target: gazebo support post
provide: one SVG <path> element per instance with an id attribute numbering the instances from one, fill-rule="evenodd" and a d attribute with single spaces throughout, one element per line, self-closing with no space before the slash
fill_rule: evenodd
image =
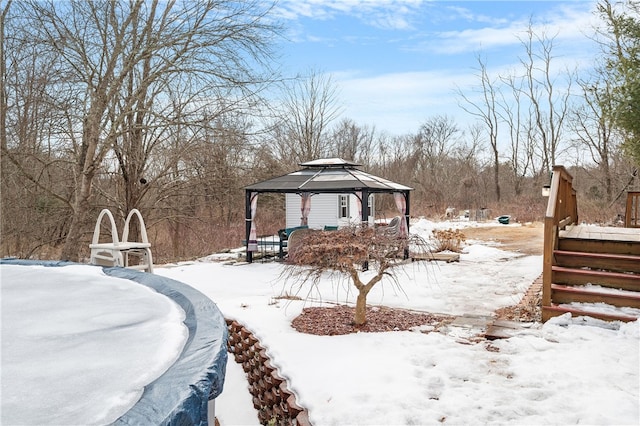
<path id="1" fill-rule="evenodd" d="M 407 234 L 409 230 L 410 216 L 410 191 L 404 191 L 405 200 L 406 204 L 406 210 L 405 215 Z M 409 257 L 409 252 L 408 241 L 406 246 L 405 244 L 404 251 L 404 260 L 408 259 Z"/>
<path id="2" fill-rule="evenodd" d="M 362 207 L 361 226 L 368 226 L 369 206 L 369 193 L 365 188 L 361 192 L 361 205 Z M 364 261 L 362 267 L 362 271 L 367 271 L 369 266 L 368 261 Z"/>
<path id="3" fill-rule="evenodd" d="M 249 242 L 251 227 L 251 219 L 252 221 L 251 212 L 251 190 L 245 190 L 245 229 L 246 227 L 245 235 L 245 241 L 246 247 L 245 245 L 246 261 L 252 264 L 253 252 L 249 251 Z"/>
<path id="4" fill-rule="evenodd" d="M 362 201 L 361 199 L 362 210 L 361 223 L 363 225 L 364 225 L 368 224 L 369 208 L 369 192 L 365 189 L 364 188 L 361 192 Z"/>

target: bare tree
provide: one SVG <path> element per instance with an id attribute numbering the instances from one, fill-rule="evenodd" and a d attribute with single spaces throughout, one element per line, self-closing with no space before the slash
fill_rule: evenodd
<path id="1" fill-rule="evenodd" d="M 613 198 L 613 179 L 611 167 L 613 153 L 619 149 L 619 137 L 614 130 L 614 125 L 611 121 L 613 105 L 610 103 L 612 87 L 609 81 L 605 79 L 594 81 L 582 81 L 578 83 L 582 91 L 584 102 L 573 111 L 569 124 L 575 135 L 575 141 L 577 149 L 583 152 L 589 152 L 590 160 L 596 164 L 601 174 L 601 182 L 605 190 L 606 201 L 610 203 Z"/>
<path id="2" fill-rule="evenodd" d="M 322 157 L 328 152 L 329 141 L 328 136 L 329 127 L 332 122 L 340 113 L 341 109 L 338 103 L 338 90 L 330 75 L 311 70 L 307 76 L 298 77 L 292 81 L 291 85 L 284 87 L 284 98 L 282 108 L 282 113 L 275 128 L 274 139 L 279 158 L 293 166 L 299 163 Z"/>
<path id="3" fill-rule="evenodd" d="M 2 44 L 2 103 L 0 114 L 2 118 L 1 172 L 2 176 L 2 226 L 3 246 L 11 245 L 10 255 L 30 256 L 32 252 L 46 246 L 58 244 L 63 240 L 71 211 L 71 200 L 73 183 L 72 162 L 69 152 L 63 149 L 59 141 L 68 135 L 65 128 L 69 118 L 59 107 L 75 104 L 75 93 L 66 91 L 66 75 L 60 71 L 59 62 L 55 55 L 28 39 L 21 38 L 15 27 L 21 23 L 19 12 L 21 4 L 8 2 L 3 12 L 4 33 Z M 47 87 L 54 87 L 61 92 L 55 103 L 47 92 Z"/>
<path id="4" fill-rule="evenodd" d="M 511 74 L 500 78 L 513 97 L 508 97 L 501 91 L 499 114 L 509 134 L 509 159 L 508 163 L 514 190 L 516 196 L 522 195 L 524 179 L 533 171 L 535 151 L 535 128 L 528 104 L 523 100 L 526 96 L 523 91 L 524 80 Z"/>
<path id="5" fill-rule="evenodd" d="M 501 199 L 501 194 L 499 174 L 499 155 L 498 138 L 499 122 L 498 105 L 499 89 L 498 85 L 499 79 L 489 76 L 486 64 L 478 54 L 477 61 L 479 66 L 477 76 L 479 84 L 475 91 L 481 97 L 477 101 L 471 98 L 458 88 L 457 92 L 462 101 L 459 105 L 467 112 L 478 119 L 484 126 L 491 149 L 493 164 L 493 181 L 496 200 L 499 203 Z"/>
<path id="6" fill-rule="evenodd" d="M 7 0 L 4 6 L 0 11 L 0 147 L 5 151 L 7 146 L 6 121 L 7 105 L 5 81 L 6 77 L 5 39 L 5 25 L 6 17 L 11 6 L 12 0 Z"/>
<path id="7" fill-rule="evenodd" d="M 330 154 L 345 159 L 355 161 L 365 166 L 369 166 L 372 157 L 373 143 L 375 136 L 375 129 L 367 126 L 360 126 L 350 119 L 342 119 L 333 131 L 330 139 L 331 143 Z"/>
<path id="8" fill-rule="evenodd" d="M 460 130 L 452 118 L 447 116 L 435 116 L 426 120 L 421 126 L 417 134 L 413 135 L 404 142 L 409 145 L 401 150 L 409 153 L 405 164 L 400 166 L 409 169 L 412 173 L 410 184 L 416 187 L 417 196 L 425 198 L 440 206 L 447 202 L 446 198 L 451 197 L 445 190 L 449 187 L 456 187 L 460 177 L 455 168 L 450 166 L 455 148 L 460 142 L 461 134 Z"/>
<path id="9" fill-rule="evenodd" d="M 555 39 L 544 32 L 536 33 L 531 22 L 521 42 L 526 54 L 519 59 L 524 70 L 525 92 L 531 105 L 531 112 L 536 129 L 536 135 L 540 140 L 539 152 L 542 159 L 540 174 L 548 175 L 563 148 L 564 136 L 563 132 L 570 105 L 572 78 L 571 73 L 558 74 L 552 69 L 554 41 Z M 567 77 L 561 80 L 562 75 Z"/>
<path id="10" fill-rule="evenodd" d="M 565 123 L 570 103 L 572 75 L 568 73 L 558 73 L 552 68 L 554 39 L 543 32 L 539 34 L 534 31 L 534 24 L 530 22 L 525 35 L 520 41 L 526 53 L 519 59 L 523 70 L 522 76 L 510 75 L 490 78 L 485 62 L 478 56 L 478 86 L 475 91 L 477 96 L 473 97 L 458 89 L 458 94 L 463 101 L 461 107 L 479 120 L 485 127 L 491 151 L 493 182 L 497 202 L 501 200 L 500 178 L 499 174 L 500 166 L 499 127 L 507 126 L 510 146 L 508 165 L 510 172 L 510 178 L 516 195 L 521 194 L 525 177 L 531 173 L 537 176 L 547 176 L 563 149 Z M 510 89 L 508 94 L 504 92 L 504 87 Z M 534 161 L 536 156 L 540 158 L 539 162 Z"/>
<path id="11" fill-rule="evenodd" d="M 464 142 L 457 147 L 454 153 L 456 168 L 456 172 L 460 178 L 459 192 L 457 201 L 460 205 L 470 207 L 486 207 L 487 203 L 487 196 L 486 191 L 481 191 L 478 179 L 478 170 L 483 167 L 481 160 L 482 154 L 484 147 L 484 136 L 485 132 L 483 126 L 479 123 L 473 123 L 465 132 Z"/>
<path id="12" fill-rule="evenodd" d="M 201 110 L 206 107 L 214 115 L 224 114 L 230 109 L 245 108 L 262 86 L 273 79 L 273 73 L 258 74 L 259 67 L 268 67 L 271 53 L 270 42 L 279 29 L 267 18 L 271 5 L 251 0 L 237 2 L 213 0 L 193 2 L 94 1 L 46 2 L 26 1 L 18 3 L 22 21 L 14 29 L 24 37 L 56 55 L 67 76 L 66 86 L 82 101 L 66 112 L 69 119 L 66 139 L 59 140 L 73 151 L 77 184 L 72 200 L 73 214 L 61 256 L 65 259 L 78 260 L 81 240 L 88 223 L 88 215 L 94 205 L 92 198 L 95 177 L 102 173 L 113 173 L 108 161 L 112 152 L 124 181 L 125 199 L 121 204 L 124 209 L 138 204 L 145 191 L 140 185 L 141 179 L 153 183 L 153 168 L 148 163 L 154 152 L 178 126 L 193 135 L 203 126 Z M 178 100 L 176 109 L 169 109 L 168 99 Z M 50 86 L 47 93 L 53 98 L 58 93 Z M 172 160 L 179 161 L 180 155 L 173 155 Z"/>

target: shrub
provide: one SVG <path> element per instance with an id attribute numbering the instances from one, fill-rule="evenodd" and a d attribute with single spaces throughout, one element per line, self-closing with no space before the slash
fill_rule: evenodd
<path id="1" fill-rule="evenodd" d="M 434 252 L 450 251 L 455 252 L 460 252 L 462 244 L 466 239 L 465 235 L 459 230 L 445 229 L 447 230 L 432 230 L 432 238 L 434 242 Z"/>

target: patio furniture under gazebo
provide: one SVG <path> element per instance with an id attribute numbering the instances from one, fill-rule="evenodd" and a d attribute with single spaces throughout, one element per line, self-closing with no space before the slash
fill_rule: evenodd
<path id="1" fill-rule="evenodd" d="M 245 188 L 246 210 L 246 245 L 247 261 L 252 262 L 253 252 L 257 250 L 257 234 L 254 220 L 256 216 L 258 193 L 269 193 L 298 194 L 301 198 L 301 225 L 306 225 L 307 219 L 311 210 L 311 196 L 319 194 L 354 194 L 358 200 L 359 215 L 363 223 L 367 222 L 370 214 L 368 202 L 369 195 L 379 193 L 393 194 L 396 206 L 400 214 L 405 220 L 401 221 L 400 230 L 404 235 L 408 235 L 410 206 L 410 192 L 412 188 L 370 174 L 358 169 L 358 164 L 338 158 L 316 160 L 300 164 L 303 168 L 294 172 L 250 185 Z"/>

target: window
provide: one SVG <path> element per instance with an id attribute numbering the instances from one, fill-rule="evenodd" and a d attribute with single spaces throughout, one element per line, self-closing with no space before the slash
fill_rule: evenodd
<path id="1" fill-rule="evenodd" d="M 350 217 L 349 212 L 349 195 L 339 195 L 339 200 L 338 209 L 339 207 L 338 216 L 340 218 L 348 218 Z"/>

